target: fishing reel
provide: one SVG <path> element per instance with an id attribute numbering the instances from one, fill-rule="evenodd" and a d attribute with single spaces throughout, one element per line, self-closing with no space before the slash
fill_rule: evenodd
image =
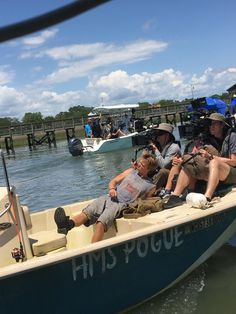
<path id="1" fill-rule="evenodd" d="M 21 260 L 22 263 L 25 257 L 24 251 L 23 250 L 23 246 L 20 246 L 20 248 L 14 248 L 11 253 L 13 258 L 15 259 L 17 263 Z"/>

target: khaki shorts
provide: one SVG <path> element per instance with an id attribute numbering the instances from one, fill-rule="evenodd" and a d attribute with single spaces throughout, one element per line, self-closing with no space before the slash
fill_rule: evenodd
<path id="1" fill-rule="evenodd" d="M 115 218 L 119 217 L 121 212 L 126 206 L 126 204 L 113 201 L 112 201 L 110 197 L 106 195 L 105 195 L 98 198 L 85 208 L 84 208 L 82 212 L 88 217 L 88 221 L 85 224 L 87 227 L 99 221 L 100 222 L 106 227 L 106 230 L 110 228 L 113 223 L 115 219 Z"/>
<path id="2" fill-rule="evenodd" d="M 154 175 L 152 178 L 153 184 L 157 185 L 156 186 L 156 190 L 158 191 L 162 188 L 164 188 L 167 182 L 169 173 L 170 171 L 167 169 L 163 168 L 161 169 L 155 174 Z"/>
<path id="3" fill-rule="evenodd" d="M 223 183 L 228 184 L 236 184 L 236 168 L 232 167 L 230 167 L 230 171 L 228 176 L 227 177 L 223 182 Z"/>

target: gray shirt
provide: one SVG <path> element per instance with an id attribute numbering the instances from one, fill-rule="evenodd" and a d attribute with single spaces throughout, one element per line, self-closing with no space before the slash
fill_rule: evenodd
<path id="1" fill-rule="evenodd" d="M 155 152 L 156 157 L 158 161 L 158 166 L 161 168 L 171 169 L 172 163 L 173 157 L 177 155 L 181 156 L 181 151 L 179 145 L 175 143 L 168 143 L 164 148 L 161 153 L 159 151 Z"/>
<path id="2" fill-rule="evenodd" d="M 227 135 L 222 145 L 221 154 L 222 158 L 223 157 L 229 158 L 231 154 L 236 154 L 236 133 L 234 132 L 232 132 L 228 135 Z"/>
<path id="3" fill-rule="evenodd" d="M 140 176 L 137 172 L 137 171 L 133 170 L 121 183 L 117 188 L 117 198 L 119 202 L 124 203 L 130 203 L 134 201 L 139 197 L 145 196 L 144 195 L 144 194 L 154 187 L 155 187 L 150 180 L 151 179 L 145 179 Z"/>

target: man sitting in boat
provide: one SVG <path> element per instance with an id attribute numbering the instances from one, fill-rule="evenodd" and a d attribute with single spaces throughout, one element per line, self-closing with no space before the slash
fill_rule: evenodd
<path id="1" fill-rule="evenodd" d="M 193 155 L 198 153 L 200 148 L 205 147 L 209 153 L 215 155 L 219 155 L 223 142 L 223 140 L 226 135 L 228 128 L 226 127 L 217 129 L 217 130 L 209 125 L 209 119 L 206 118 L 201 122 L 204 126 L 204 133 L 198 133 L 196 137 L 187 144 L 184 151 L 184 156 L 175 156 L 173 159 L 172 165 L 165 188 L 161 190 L 159 194 L 162 198 L 166 199 L 170 197 L 172 189 L 176 182 L 176 178 L 179 174 L 182 168 L 182 164 L 187 162 L 186 157 L 190 159 L 192 163 L 194 161 L 189 158 L 189 155 Z M 188 186 L 188 191 L 194 191 L 196 182 L 191 182 L 194 186 Z M 202 185 L 202 181 L 198 183 Z"/>
<path id="2" fill-rule="evenodd" d="M 207 182 L 205 194 L 207 201 L 211 201 L 216 188 L 220 181 L 225 184 L 236 184 L 236 133 L 229 131 L 224 139 L 224 129 L 229 126 L 226 122 L 225 118 L 222 114 L 216 113 L 212 113 L 208 119 L 211 121 L 210 127 L 211 133 L 215 135 L 215 137 L 221 138 L 223 142 L 220 154 L 219 156 L 213 155 L 208 152 L 204 149 L 199 150 L 200 155 L 205 158 L 208 162 L 208 166 L 198 173 L 196 173 L 187 167 L 183 167 L 180 172 L 175 189 L 173 193 L 170 197 L 166 204 L 164 204 L 164 208 L 167 209 L 180 205 L 185 201 L 180 197 L 184 190 L 189 186 L 193 186 L 198 179 L 203 180 Z"/>
<path id="3" fill-rule="evenodd" d="M 111 139 L 120 137 L 126 135 L 119 127 L 118 129 L 114 128 L 114 127 L 112 123 L 110 123 L 110 132 L 107 136 L 106 139 Z"/>
<path id="4" fill-rule="evenodd" d="M 164 187 L 167 181 L 170 169 L 171 169 L 174 156 L 181 156 L 180 146 L 175 142 L 175 138 L 173 134 L 174 127 L 170 124 L 166 123 L 162 123 L 157 127 L 152 129 L 153 131 L 153 140 L 150 146 L 157 159 L 158 165 L 158 171 L 154 175 L 152 179 L 156 186 L 157 191 Z"/>
<path id="5" fill-rule="evenodd" d="M 56 209 L 54 218 L 58 228 L 58 232 L 65 234 L 74 227 L 78 227 L 82 225 L 89 226 L 96 223 L 96 226 L 94 234 L 92 238 L 92 242 L 96 242 L 103 239 L 104 234 L 111 226 L 116 218 L 121 217 L 123 209 L 127 207 L 128 204 L 136 200 L 138 197 L 145 198 L 152 196 L 155 192 L 155 187 L 150 180 L 148 174 L 157 167 L 157 161 L 155 157 L 147 152 L 144 152 L 139 162 L 136 170 L 129 168 L 111 180 L 109 184 L 109 195 L 101 196 L 84 209 L 80 214 L 70 219 L 65 213 L 64 209 L 60 207 Z"/>

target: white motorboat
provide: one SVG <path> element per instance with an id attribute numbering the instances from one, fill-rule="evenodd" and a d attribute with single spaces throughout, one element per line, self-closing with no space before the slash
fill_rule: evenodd
<path id="1" fill-rule="evenodd" d="M 97 117 L 101 117 L 101 115 L 108 114 L 116 118 L 116 128 L 118 129 L 120 124 L 122 124 L 122 118 L 126 117 L 126 123 L 130 125 L 126 125 L 126 131 L 124 135 L 114 138 L 105 139 L 101 138 L 91 138 L 71 139 L 69 142 L 69 151 L 73 156 L 77 156 L 82 154 L 85 152 L 89 152 L 104 153 L 113 151 L 118 150 L 130 148 L 136 145 L 133 139 L 138 133 L 135 126 L 135 121 L 133 121 L 132 129 L 131 126 L 131 114 L 130 110 L 140 107 L 138 104 L 119 104 L 117 105 L 103 106 L 95 107 L 92 113 L 88 114 L 90 118 Z M 129 128 L 132 131 L 127 132 Z"/>
<path id="2" fill-rule="evenodd" d="M 135 145 L 133 145 L 133 143 L 132 138 L 138 134 L 138 132 L 133 132 L 123 136 L 111 139 L 104 140 L 100 138 L 89 138 L 81 139 L 81 140 L 83 147 L 83 151 L 86 152 L 94 152 L 103 153 L 118 150 L 130 148 Z"/>

